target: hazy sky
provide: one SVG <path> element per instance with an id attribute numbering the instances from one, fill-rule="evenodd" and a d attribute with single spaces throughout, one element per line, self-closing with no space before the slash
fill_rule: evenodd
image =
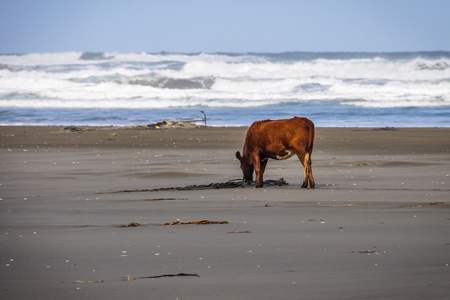
<path id="1" fill-rule="evenodd" d="M 0 53 L 60 52 L 65 51 L 150 52 L 245 52 L 328 51 L 415 51 L 450 50 L 450 0 L 273 0 L 269 1 L 261 0 L 122 0 L 0 0 Z"/>

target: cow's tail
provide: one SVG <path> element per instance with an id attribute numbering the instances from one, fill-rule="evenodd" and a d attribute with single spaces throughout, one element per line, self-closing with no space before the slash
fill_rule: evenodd
<path id="1" fill-rule="evenodd" d="M 305 156 L 304 160 L 305 174 L 305 182 L 307 186 L 307 180 L 309 180 L 310 187 L 314 189 L 315 183 L 314 179 L 313 177 L 311 164 L 312 164 L 311 160 L 311 156 L 314 144 L 315 132 L 315 127 L 312 121 L 310 121 L 309 134 L 309 138 Z"/>
<path id="2" fill-rule="evenodd" d="M 310 156 L 313 150 L 315 134 L 315 127 L 313 122 L 311 121 L 310 120 L 310 124 L 309 137 L 307 153 L 309 153 L 309 157 Z"/>

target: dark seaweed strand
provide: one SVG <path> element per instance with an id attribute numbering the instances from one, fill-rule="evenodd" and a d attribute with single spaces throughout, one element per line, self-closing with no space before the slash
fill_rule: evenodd
<path id="1" fill-rule="evenodd" d="M 190 277 L 188 276 L 197 277 L 201 277 L 196 273 L 180 273 L 178 274 L 166 274 L 153 276 L 141 277 L 137 277 L 140 279 L 147 279 L 169 277 Z"/>
<path id="2" fill-rule="evenodd" d="M 230 180 L 223 183 L 213 183 L 201 185 L 190 185 L 182 187 L 172 187 L 152 189 L 143 189 L 125 190 L 119 191 L 107 192 L 95 193 L 98 194 L 120 193 L 143 192 L 168 191 L 181 190 L 198 190 L 211 189 L 230 188 L 234 188 L 250 186 L 255 186 L 255 181 L 251 182 L 245 183 L 241 180 Z M 265 180 L 264 183 L 265 186 L 283 186 L 288 184 L 283 178 L 278 180 Z"/>

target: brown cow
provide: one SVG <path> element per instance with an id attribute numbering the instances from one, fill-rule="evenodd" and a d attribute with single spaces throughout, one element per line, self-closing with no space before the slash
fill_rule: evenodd
<path id="1" fill-rule="evenodd" d="M 263 187 L 263 175 L 269 158 L 280 160 L 285 160 L 296 154 L 304 167 L 305 176 L 302 188 L 307 188 L 309 179 L 310 188 L 314 188 L 315 184 L 312 172 L 311 163 L 311 155 L 313 148 L 315 129 L 313 122 L 306 118 L 295 117 L 291 119 L 255 121 L 247 132 L 242 157 L 239 151 L 236 152 L 236 157 L 240 160 L 244 182 L 252 181 L 254 170 L 256 174 L 256 187 Z"/>

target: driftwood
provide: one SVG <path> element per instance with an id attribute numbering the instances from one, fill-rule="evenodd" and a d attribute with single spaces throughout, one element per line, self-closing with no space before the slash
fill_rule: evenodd
<path id="1" fill-rule="evenodd" d="M 444 204 L 446 203 L 444 201 L 436 202 L 438 201 L 434 202 L 430 202 L 429 205 L 433 205 Z"/>
<path id="2" fill-rule="evenodd" d="M 102 283 L 105 281 L 103 280 L 78 280 L 74 281 L 74 283 Z"/>
<path id="3" fill-rule="evenodd" d="M 213 224 L 229 224 L 229 222 L 227 221 L 211 221 L 207 219 L 203 219 L 203 220 L 196 221 L 192 221 L 182 222 L 178 220 L 173 222 L 166 223 L 163 225 L 170 225 L 168 226 L 179 225 L 187 225 L 194 224 L 198 225 Z"/>

